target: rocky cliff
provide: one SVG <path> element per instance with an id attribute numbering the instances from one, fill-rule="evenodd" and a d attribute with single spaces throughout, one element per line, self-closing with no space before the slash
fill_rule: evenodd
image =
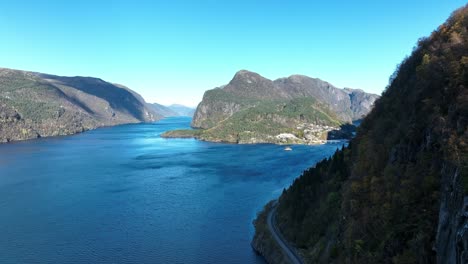
<path id="1" fill-rule="evenodd" d="M 406 58 L 392 77 L 390 85 L 363 121 L 355 137 L 348 146 L 304 172 L 279 198 L 277 213 L 278 226 L 285 237 L 298 248 L 306 263 L 468 263 L 468 70 L 468 6 L 456 12 L 428 38 L 421 39 L 410 57 Z M 256 225 L 255 246 L 268 254 L 271 244 L 264 234 L 264 229 Z"/>
<path id="2" fill-rule="evenodd" d="M 146 122 L 156 120 L 162 117 L 146 106 L 142 97 L 125 86 L 109 83 L 97 78 L 83 77 L 66 77 L 8 69 L 0 68 L 0 142 L 5 142 L 51 136 L 68 135 L 103 126 L 108 126 L 126 123 Z"/>

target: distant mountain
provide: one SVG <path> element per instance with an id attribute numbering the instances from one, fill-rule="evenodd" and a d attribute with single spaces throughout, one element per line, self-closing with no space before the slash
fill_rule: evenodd
<path id="1" fill-rule="evenodd" d="M 173 104 L 167 107 L 169 108 L 175 112 L 179 114 L 179 116 L 186 116 L 193 117 L 193 116 L 195 112 L 195 108 L 191 107 L 184 106 L 184 105 L 177 104 Z"/>
<path id="2" fill-rule="evenodd" d="M 128 123 L 146 122 L 157 120 L 163 117 L 149 108 L 143 98 L 135 92 L 124 86 L 107 82 L 97 78 L 87 77 L 64 77 L 47 74 L 0 68 L 0 142 L 4 142 L 42 137 L 72 134 L 99 127 Z"/>
<path id="3" fill-rule="evenodd" d="M 252 244 L 256 250 L 267 258 L 268 263 L 285 263 L 288 257 L 278 246 L 272 233 L 280 232 L 289 245 L 294 245 L 305 263 L 468 263 L 468 5 L 456 12 L 442 25 L 428 37 L 420 39 L 411 56 L 403 61 L 391 79 L 390 85 L 361 124 L 356 135 L 347 146 L 307 170 L 287 189 L 283 191 L 277 202 L 269 203 L 255 221 L 255 235 Z M 277 232 L 270 226 L 273 217 Z M 356 111 L 357 115 L 365 112 Z"/>
<path id="4" fill-rule="evenodd" d="M 157 103 L 151 103 L 147 105 L 157 113 L 165 117 L 182 116 L 187 116 L 192 117 L 194 113 L 195 109 L 196 108 L 191 108 L 186 106 L 175 104 L 169 106 L 165 106 Z"/>
<path id="5" fill-rule="evenodd" d="M 192 123 L 192 127 L 203 130 L 191 131 L 179 131 L 169 132 L 163 135 L 167 137 L 184 137 L 193 136 L 204 140 L 233 142 L 238 143 L 258 143 L 262 142 L 279 143 L 317 143 L 329 138 L 331 132 L 338 131 L 340 126 L 360 119 L 370 111 L 374 102 L 379 96 L 356 89 L 339 89 L 327 82 L 301 75 L 295 75 L 273 81 L 263 77 L 256 73 L 241 69 L 227 85 L 205 92 L 203 99 L 196 109 Z M 337 137 L 336 133 L 331 137 Z"/>
<path id="6" fill-rule="evenodd" d="M 180 116 L 181 115 L 177 112 L 166 106 L 156 103 L 149 103 L 148 106 L 154 111 L 160 115 L 164 117 Z"/>

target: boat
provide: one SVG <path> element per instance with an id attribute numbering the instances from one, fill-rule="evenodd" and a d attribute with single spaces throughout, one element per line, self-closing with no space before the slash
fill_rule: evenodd
<path id="1" fill-rule="evenodd" d="M 288 146 L 283 149 L 286 151 L 292 151 L 292 148 Z"/>

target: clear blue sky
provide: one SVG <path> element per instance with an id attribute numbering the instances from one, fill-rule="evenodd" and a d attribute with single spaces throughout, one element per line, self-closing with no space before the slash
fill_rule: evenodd
<path id="1" fill-rule="evenodd" d="M 68 76 L 92 76 L 126 85 L 140 93 L 150 102 L 177 103 L 196 105 L 201 99 L 204 91 L 229 82 L 237 70 L 246 69 L 257 72 L 268 78 L 274 79 L 298 73 L 326 80 L 339 87 L 353 87 L 380 94 L 398 63 L 410 53 L 418 38 L 429 34 L 449 16 L 451 12 L 466 3 L 460 0 L 359 0 L 349 1 L 241 0 L 233 1 L 209 0 L 187 1 L 176 0 L 158 1 L 87 1 L 10 1 L 0 0 L 0 67 L 28 70 Z"/>

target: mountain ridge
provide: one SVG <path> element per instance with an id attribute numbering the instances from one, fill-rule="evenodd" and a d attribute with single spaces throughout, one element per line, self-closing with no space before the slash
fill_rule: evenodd
<path id="1" fill-rule="evenodd" d="M 185 116 L 192 117 L 195 111 L 195 108 L 194 108 L 179 104 L 174 104 L 168 105 L 168 106 L 156 103 L 148 103 L 149 107 L 151 108 L 157 113 L 165 117 Z"/>
<path id="2" fill-rule="evenodd" d="M 265 100 L 289 100 L 302 97 L 313 97 L 324 103 L 340 116 L 343 121 L 350 122 L 354 120 L 362 118 L 362 115 L 370 110 L 370 106 L 378 97 L 378 95 L 366 93 L 359 89 L 341 89 L 334 86 L 328 82 L 302 75 L 292 75 L 288 77 L 280 78 L 273 81 L 263 77 L 257 73 L 246 70 L 241 70 L 236 73 L 232 79 L 227 85 L 209 90 L 205 94 L 202 101 L 198 106 L 192 122 L 192 127 L 206 129 L 212 127 L 217 121 L 225 119 L 244 107 L 255 105 L 256 99 Z M 210 105 L 214 93 L 220 91 L 238 98 L 230 101 L 225 107 L 216 104 Z M 350 95 L 358 99 L 361 94 L 367 94 L 369 103 L 362 107 L 358 104 L 351 104 Z M 221 117 L 217 117 L 210 108 L 222 113 Z M 241 104 L 236 101 L 243 101 Z M 220 100 L 226 100 L 224 97 Z"/>
<path id="3" fill-rule="evenodd" d="M 148 108 L 143 98 L 136 92 L 123 85 L 110 83 L 99 78 L 74 76 L 68 77 L 4 68 L 0 68 L 0 142 L 5 142 L 43 137 L 74 134 L 99 127 L 128 123 L 147 122 L 158 120 L 163 117 Z"/>

